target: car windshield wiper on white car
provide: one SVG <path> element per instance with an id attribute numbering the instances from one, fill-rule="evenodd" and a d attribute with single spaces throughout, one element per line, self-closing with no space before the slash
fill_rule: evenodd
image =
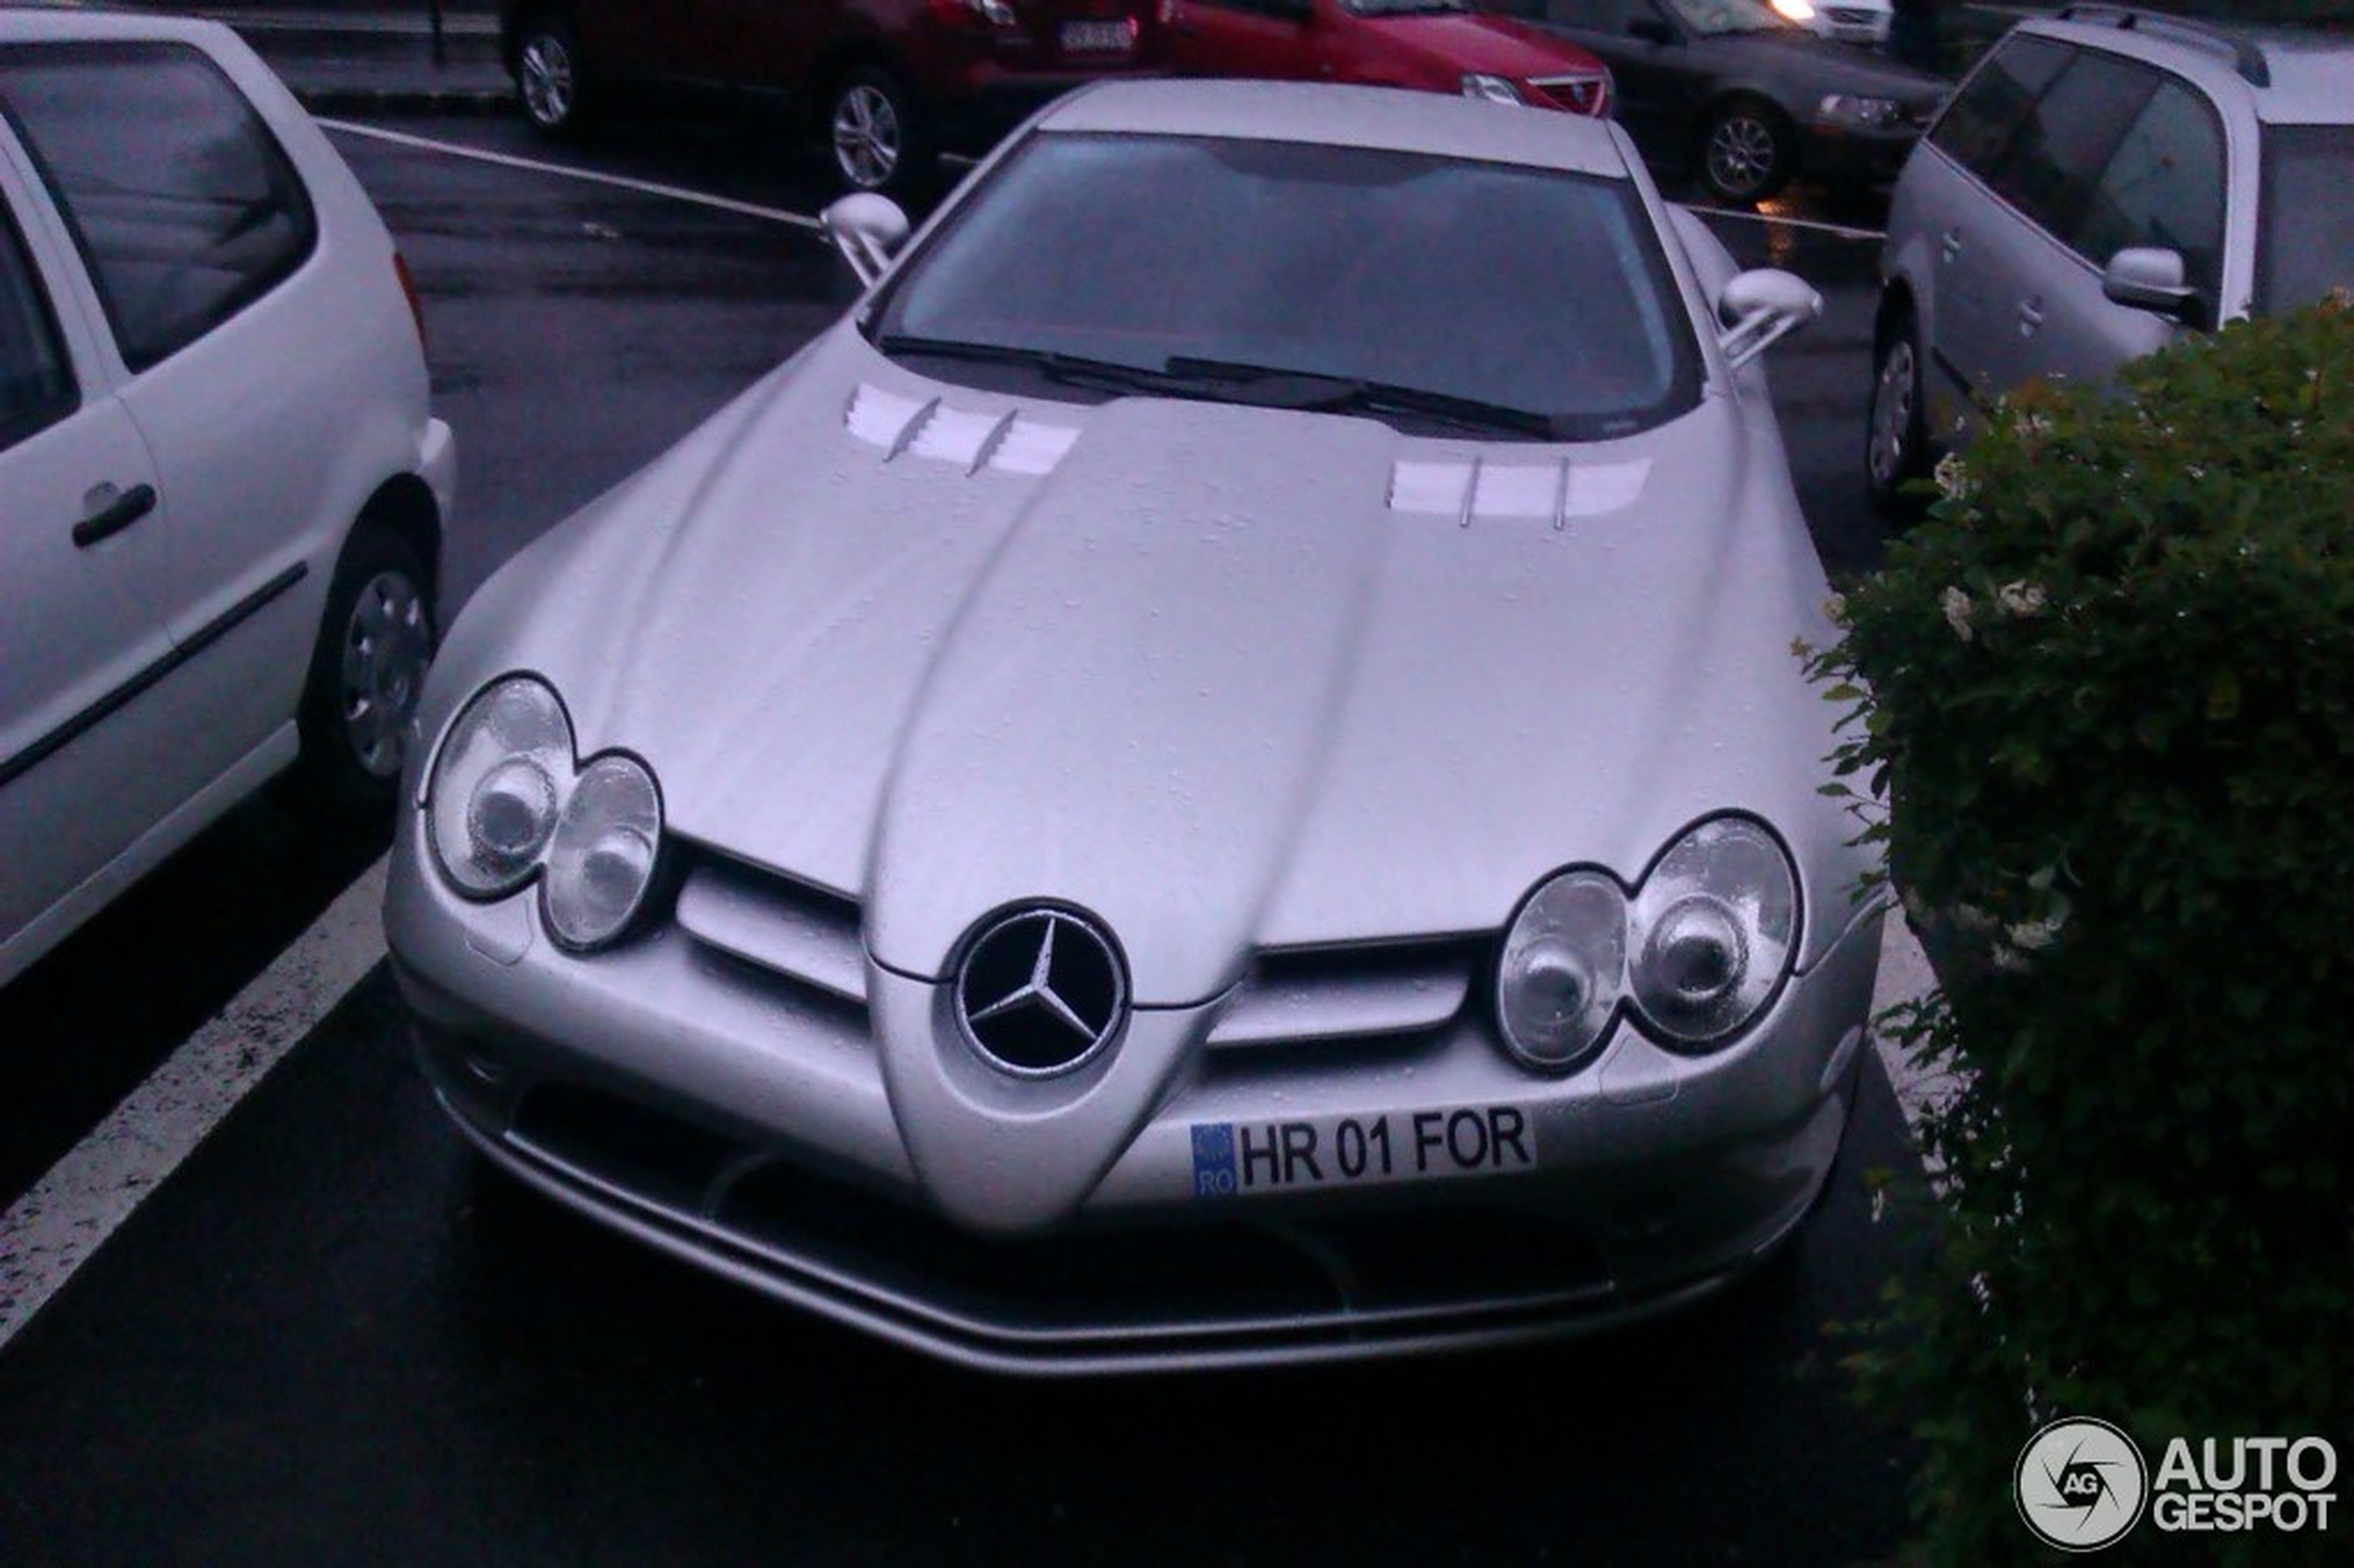
<path id="1" fill-rule="evenodd" d="M 1214 359 L 1171 356 L 1159 369 L 1034 348 L 905 334 L 884 334 L 874 341 L 879 352 L 1024 366 L 1060 385 L 1308 411 L 1406 416 L 1469 432 L 1559 438 L 1557 424 L 1550 415 L 1495 403 L 1356 377 Z"/>
<path id="2" fill-rule="evenodd" d="M 978 341 L 932 337 L 919 335 L 891 333 L 875 338 L 874 347 L 885 355 L 909 355 L 1031 367 L 1057 383 L 1110 389 L 1163 391 L 1183 381 L 1145 366 L 1069 354 L 1062 351 Z"/>
<path id="3" fill-rule="evenodd" d="M 1561 433 L 1552 415 L 1495 402 L 1364 378 L 1226 360 L 1174 356 L 1164 361 L 1163 371 L 1175 379 L 1250 388 L 1257 394 L 1242 400 L 1310 411 L 1407 415 L 1463 430 L 1558 438 Z M 1288 389 L 1288 395 L 1272 395 L 1279 386 Z"/>

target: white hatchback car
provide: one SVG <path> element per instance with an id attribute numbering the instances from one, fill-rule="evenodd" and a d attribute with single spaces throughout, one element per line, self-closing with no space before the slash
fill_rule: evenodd
<path id="1" fill-rule="evenodd" d="M 293 765 L 323 800 L 348 809 L 389 801 L 434 634 L 433 602 L 442 532 L 454 498 L 455 453 L 449 427 L 431 417 L 416 299 L 386 227 L 340 157 L 265 65 L 223 26 L 178 19 L 16 10 L 0 15 L 0 984 L 18 974 L 119 891 L 255 787 Z"/>

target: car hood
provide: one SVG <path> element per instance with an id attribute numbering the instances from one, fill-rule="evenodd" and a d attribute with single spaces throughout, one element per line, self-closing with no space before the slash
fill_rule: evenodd
<path id="1" fill-rule="evenodd" d="M 1690 44 L 1696 59 L 1707 61 L 1707 69 L 1719 79 L 1735 82 L 1747 73 L 1789 85 L 1793 94 L 1834 94 L 1891 98 L 1913 109 L 1939 104 L 1951 93 L 1952 83 L 1896 61 L 1880 58 L 1854 46 L 1791 28 L 1693 39 Z"/>
<path id="2" fill-rule="evenodd" d="M 1572 862 L 1605 865 L 1631 882 L 1680 828 L 1711 811 L 1745 807 L 1774 822 L 1838 910 L 1861 862 L 1844 846 L 1853 826 L 1817 795 L 1833 713 L 1803 682 L 1791 640 L 1827 640 L 1823 583 L 1766 420 L 1716 395 L 1671 425 L 1636 439 L 1572 448 L 1412 438 L 1372 420 L 1141 398 L 1084 407 L 932 383 L 881 359 L 846 327 L 829 335 L 645 473 L 511 562 L 462 617 L 437 666 L 427 722 L 437 727 L 480 682 L 518 668 L 542 672 L 566 699 L 583 755 L 626 747 L 656 772 L 670 832 L 861 901 L 873 959 L 906 976 L 940 977 L 975 921 L 1011 904 L 1049 899 L 1094 910 L 1121 939 L 1140 1005 L 1186 1005 L 1229 988 L 1257 949 L 1496 930 L 1536 879 Z M 1837 933 L 1810 920 L 1811 951 Z"/>
<path id="3" fill-rule="evenodd" d="M 1580 48 L 1506 18 L 1473 13 L 1432 13 L 1356 19 L 1357 25 L 1374 30 L 1389 47 L 1422 57 L 1434 70 L 1483 72 L 1521 80 L 1601 70 L 1601 62 Z"/>

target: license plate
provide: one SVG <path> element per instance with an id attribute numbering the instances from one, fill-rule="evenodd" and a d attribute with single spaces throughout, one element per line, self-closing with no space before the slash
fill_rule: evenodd
<path id="1" fill-rule="evenodd" d="M 1193 1123 L 1193 1196 L 1207 1198 L 1533 1170 L 1538 1162 L 1534 1123 L 1521 1106 L 1491 1105 L 1448 1109 L 1252 1122 Z"/>
<path id="2" fill-rule="evenodd" d="M 1065 54 L 1125 53 L 1133 45 L 1136 26 L 1131 19 L 1110 20 L 1072 20 L 1064 22 L 1060 29 L 1060 47 Z"/>

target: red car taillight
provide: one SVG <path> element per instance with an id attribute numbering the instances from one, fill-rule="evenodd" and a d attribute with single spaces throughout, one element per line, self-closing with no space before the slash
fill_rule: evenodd
<path id="1" fill-rule="evenodd" d="M 958 31 L 1011 30 L 1019 24 L 1019 19 L 1010 0 L 929 0 L 929 8 L 935 21 L 951 30 Z"/>
<path id="2" fill-rule="evenodd" d="M 1612 82 L 1608 71 L 1584 72 L 1531 79 L 1531 83 L 1560 107 L 1574 113 L 1598 118 L 1607 114 L 1610 104 Z"/>
<path id="3" fill-rule="evenodd" d="M 396 250 L 393 255 L 393 265 L 396 276 L 411 315 L 422 355 L 427 351 L 426 335 L 420 296 L 404 258 Z"/>

